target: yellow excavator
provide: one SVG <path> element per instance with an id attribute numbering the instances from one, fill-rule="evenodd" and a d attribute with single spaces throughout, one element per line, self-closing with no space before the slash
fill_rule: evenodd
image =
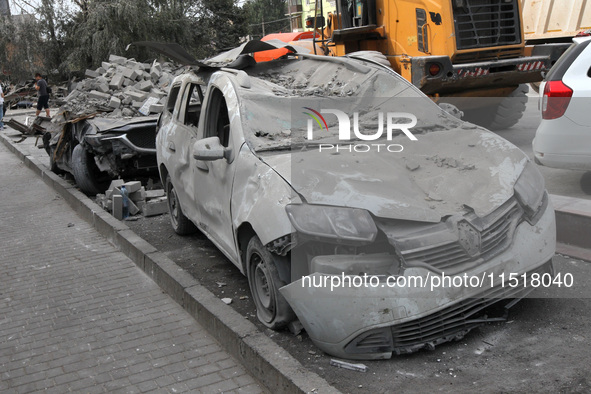
<path id="1" fill-rule="evenodd" d="M 397 72 L 435 100 L 454 104 L 464 112 L 465 119 L 494 130 L 504 129 L 515 125 L 522 116 L 527 101 L 528 83 L 541 81 L 544 72 L 549 70 L 569 44 L 562 43 L 525 46 L 520 0 L 335 0 L 333 9 L 324 16 L 323 2 L 316 0 L 316 15 L 307 19 L 307 26 L 316 33 L 312 39 L 294 42 L 297 46 L 307 46 L 313 51 L 332 56 L 355 55 L 377 60 L 376 51 Z M 274 34 L 273 38 L 292 42 L 294 33 Z"/>

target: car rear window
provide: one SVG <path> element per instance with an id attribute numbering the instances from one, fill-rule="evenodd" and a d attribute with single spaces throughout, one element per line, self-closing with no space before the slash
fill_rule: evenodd
<path id="1" fill-rule="evenodd" d="M 568 48 L 551 69 L 548 73 L 545 78 L 546 81 L 558 81 L 562 79 L 570 66 L 573 62 L 584 50 L 591 42 L 591 39 L 578 44 L 574 43 Z M 591 73 L 591 69 L 587 74 Z"/>

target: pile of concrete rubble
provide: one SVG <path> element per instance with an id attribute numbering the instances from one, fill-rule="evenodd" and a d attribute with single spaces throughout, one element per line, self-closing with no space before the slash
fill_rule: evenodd
<path id="1" fill-rule="evenodd" d="M 95 70 L 86 70 L 85 74 L 87 78 L 77 83 L 74 90 L 64 99 L 65 103 L 59 110 L 68 114 L 67 119 L 74 119 L 101 112 L 102 116 L 115 118 L 140 116 L 159 113 L 163 110 L 164 102 L 169 87 L 174 77 L 182 73 L 184 69 L 167 62 L 161 63 L 155 61 L 151 63 L 142 63 L 116 55 L 110 55 L 108 62 L 103 62 L 101 66 Z"/>
<path id="2" fill-rule="evenodd" d="M 123 198 L 121 192 L 121 185 L 126 187 L 128 194 L 128 199 L 129 215 L 132 216 L 141 213 L 146 217 L 158 215 L 168 212 L 167 198 L 163 189 L 148 190 L 138 181 L 132 181 L 126 182 L 123 180 L 120 179 L 112 181 L 105 194 L 97 194 L 95 200 L 97 204 L 110 213 L 116 218 L 122 221 L 123 217 Z"/>

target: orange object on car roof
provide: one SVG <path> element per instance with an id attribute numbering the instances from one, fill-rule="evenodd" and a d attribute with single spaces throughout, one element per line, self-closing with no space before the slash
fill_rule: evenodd
<path id="1" fill-rule="evenodd" d="M 267 35 L 260 40 L 263 41 L 267 41 L 276 39 L 284 42 L 289 43 L 302 40 L 311 40 L 314 36 L 314 31 L 306 31 L 304 32 L 280 33 L 271 34 Z M 254 55 L 254 59 L 258 62 L 264 62 L 273 60 L 281 57 L 289 53 L 289 50 L 284 48 L 260 52 L 259 52 Z"/>

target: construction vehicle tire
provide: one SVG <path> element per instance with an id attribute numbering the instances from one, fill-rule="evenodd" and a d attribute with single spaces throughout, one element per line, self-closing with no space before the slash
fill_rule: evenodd
<path id="1" fill-rule="evenodd" d="M 465 114 L 464 120 L 477 124 L 493 131 L 507 129 L 515 125 L 522 117 L 525 110 L 528 99 L 527 95 L 529 88 L 527 84 L 522 84 L 509 95 L 501 100 L 498 104 L 474 110 L 464 110 Z"/>

